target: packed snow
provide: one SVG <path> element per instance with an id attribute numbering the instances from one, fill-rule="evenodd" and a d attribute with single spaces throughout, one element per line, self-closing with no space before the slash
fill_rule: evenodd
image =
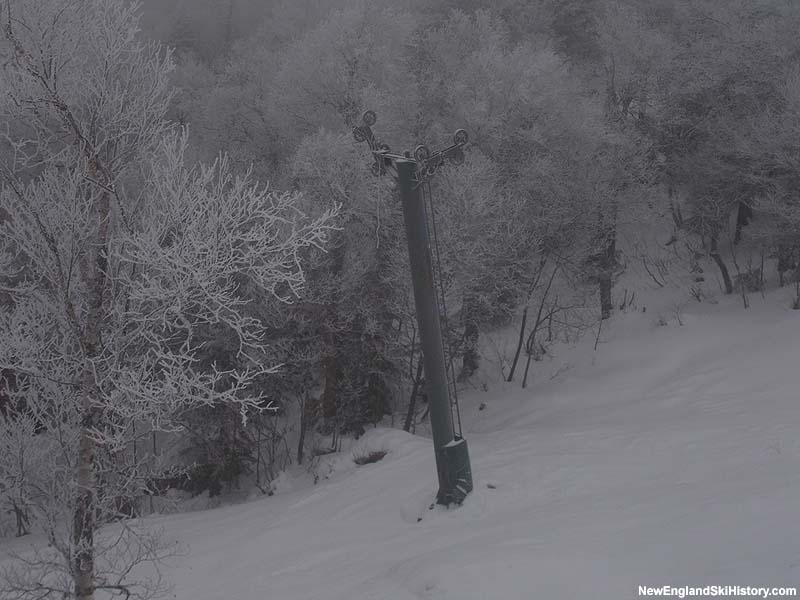
<path id="1" fill-rule="evenodd" d="M 178 600 L 411 600 L 635 598 L 638 586 L 692 585 L 790 586 L 800 581 L 800 520 L 796 519 L 800 489 L 800 414 L 796 382 L 800 312 L 790 310 L 789 290 L 753 297 L 746 315 L 735 297 L 716 304 L 693 304 L 660 327 L 654 311 L 633 310 L 604 325 L 596 352 L 592 338 L 536 364 L 533 384 L 526 389 L 496 379 L 462 396 L 462 411 L 475 479 L 475 490 L 459 508 L 429 507 L 437 490 L 431 440 L 389 428 L 373 429 L 346 451 L 326 458 L 317 470 L 321 477 L 315 486 L 304 469 L 293 470 L 280 480 L 276 495 L 216 509 L 150 518 L 184 549 L 163 569 Z M 378 463 L 356 466 L 352 457 L 375 450 L 388 451 Z"/>

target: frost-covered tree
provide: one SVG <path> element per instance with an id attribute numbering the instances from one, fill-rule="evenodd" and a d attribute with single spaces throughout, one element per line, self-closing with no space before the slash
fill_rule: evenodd
<path id="1" fill-rule="evenodd" d="M 6 301 L 0 309 L 0 370 L 16 374 L 15 384 L 8 390 L 10 419 L 34 419 L 33 434 L 11 442 L 20 447 L 53 445 L 48 482 L 40 486 L 36 502 L 26 501 L 31 520 L 48 535 L 49 546 L 24 557 L 6 573 L 4 595 L 14 598 L 94 598 L 99 590 L 144 598 L 158 589 L 157 581 L 138 580 L 130 570 L 138 563 L 158 558 L 163 549 L 155 535 L 128 522 L 109 532 L 98 526 L 125 514 L 119 499 L 139 494 L 147 484 L 144 466 L 129 455 L 138 423 L 165 432 L 179 426 L 181 414 L 198 405 L 233 404 L 244 418 L 248 410 L 264 408 L 254 382 L 277 368 L 266 355 L 267 325 L 252 311 L 242 290 L 248 285 L 281 302 L 290 302 L 305 285 L 300 253 L 325 242 L 335 210 L 320 209 L 312 220 L 301 211 L 297 194 L 272 192 L 245 176 L 235 176 L 224 157 L 209 166 L 187 167 L 185 132 L 173 130 L 165 117 L 172 92 L 167 79 L 172 66 L 169 51 L 139 39 L 137 7 L 121 0 L 56 1 L 48 0 L 12 0 L 3 6 L 0 58 L 4 95 L 0 103 L 2 150 L 0 205 L 7 216 L 0 232 L 0 255 Z M 236 366 L 229 369 L 200 363 L 209 331 L 235 340 Z M 18 485 L 11 485 L 14 495 L 27 493 Z"/>
<path id="2" fill-rule="evenodd" d="M 792 131 L 794 121 L 790 90 L 798 47 L 795 32 L 800 21 L 797 5 L 786 3 L 705 0 L 677 6 L 661 24 L 679 51 L 661 73 L 662 89 L 654 133 L 665 158 L 664 172 L 667 183 L 683 206 L 678 221 L 682 228 L 700 238 L 705 249 L 718 266 L 726 294 L 735 288 L 724 257 L 741 239 L 758 198 L 771 195 L 791 179 L 792 161 L 786 161 L 787 138 L 783 134 Z"/>
<path id="3" fill-rule="evenodd" d="M 379 421 L 392 407 L 401 377 L 401 361 L 405 359 L 401 331 L 411 318 L 408 309 L 409 281 L 400 207 L 387 182 L 371 175 L 361 147 L 348 135 L 336 135 L 323 130 L 302 140 L 293 161 L 293 180 L 311 203 L 333 198 L 341 205 L 340 220 L 342 228 L 329 242 L 329 252 L 308 271 L 308 293 L 303 302 L 291 307 L 292 322 L 298 327 L 297 336 L 317 349 L 321 362 L 318 368 L 321 384 L 319 415 L 338 428 L 357 430 L 365 423 Z"/>
<path id="4" fill-rule="evenodd" d="M 383 7 L 377 3 L 358 0 L 346 8 L 334 11 L 307 33 L 291 43 L 283 54 L 275 83 L 275 104 L 281 108 L 285 126 L 291 136 L 297 138 L 314 133 L 322 126 L 334 131 L 357 123 L 362 112 L 368 108 L 381 114 L 382 133 L 394 143 L 409 143 L 409 139 L 402 139 L 386 125 L 402 123 L 416 104 L 413 94 L 413 79 L 406 65 L 406 57 L 413 42 L 416 23 L 414 17 L 401 10 Z"/>

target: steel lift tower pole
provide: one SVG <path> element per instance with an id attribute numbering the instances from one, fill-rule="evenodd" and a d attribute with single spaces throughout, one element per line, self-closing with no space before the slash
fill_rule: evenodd
<path id="1" fill-rule="evenodd" d="M 453 421 L 439 307 L 435 285 L 434 270 L 429 233 L 427 212 L 421 186 L 447 161 L 456 164 L 463 162 L 463 147 L 468 141 L 466 131 L 460 130 L 455 133 L 453 145 L 432 155 L 426 146 L 418 146 L 413 153 L 392 154 L 387 146 L 376 142 L 371 127 L 376 121 L 375 113 L 368 111 L 362 117 L 362 125 L 354 128 L 354 138 L 360 142 L 368 142 L 375 159 L 371 169 L 374 175 L 392 175 L 396 181 L 402 204 L 409 254 L 416 313 L 420 335 L 425 377 L 426 392 L 428 397 L 439 487 L 436 502 L 442 504 L 461 503 L 473 487 L 471 469 L 466 441 L 455 430 Z"/>

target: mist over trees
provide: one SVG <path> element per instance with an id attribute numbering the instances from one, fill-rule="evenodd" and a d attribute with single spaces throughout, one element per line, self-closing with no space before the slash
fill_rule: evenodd
<path id="1" fill-rule="evenodd" d="M 506 0 L 491 2 L 348 0 L 147 0 L 138 6 L 119 0 L 10 0 L 0 11 L 0 125 L 0 502 L 8 516 L 5 534 L 45 531 L 52 544 L 26 578 L 24 568 L 6 577 L 14 598 L 92 597 L 95 589 L 123 590 L 146 597 L 159 586 L 130 587 L 128 564 L 157 558 L 163 548 L 130 525 L 125 543 L 95 536 L 100 524 L 147 513 L 168 487 L 215 495 L 250 480 L 264 493 L 287 464 L 303 464 L 385 418 L 412 430 L 425 416 L 424 384 L 399 203 L 387 182 L 370 174 L 370 158 L 349 133 L 367 108 L 378 113 L 377 135 L 397 150 L 445 146 L 459 127 L 471 134 L 465 164 L 438 174 L 430 188 L 440 241 L 448 355 L 463 386 L 482 367 L 482 333 L 512 323 L 520 334 L 503 376 L 527 386 L 532 366 L 558 340 L 573 339 L 626 304 L 615 282 L 635 262 L 659 285 L 667 283 L 655 260 L 631 241 L 631 231 L 654 237 L 695 280 L 719 278 L 722 293 L 746 293 L 770 283 L 797 285 L 800 308 L 800 153 L 800 4 L 770 0 Z"/>

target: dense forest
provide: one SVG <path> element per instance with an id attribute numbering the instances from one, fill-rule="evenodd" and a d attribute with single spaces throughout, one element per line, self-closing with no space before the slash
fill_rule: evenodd
<path id="1" fill-rule="evenodd" d="M 389 180 L 371 175 L 369 151 L 352 137 L 365 109 L 377 112 L 376 135 L 398 150 L 446 146 L 459 127 L 470 132 L 464 164 L 437 173 L 429 190 L 438 229 L 447 356 L 464 387 L 481 367 L 483 333 L 502 327 L 518 330 L 518 344 L 505 359 L 503 377 L 527 386 L 535 364 L 558 341 L 575 339 L 628 306 L 631 292 L 616 283 L 634 267 L 654 286 L 683 285 L 699 302 L 716 293 L 748 295 L 770 285 L 795 285 L 800 309 L 800 4 L 789 0 L 521 0 L 474 1 L 150 0 L 132 7 L 121 0 L 10 0 L 0 10 L 0 178 L 0 499 L 6 536 L 45 530 L 55 554 L 43 553 L 37 567 L 8 576 L 16 598 L 50 598 L 34 582 L 53 572 L 53 591 L 74 585 L 76 598 L 91 598 L 94 588 L 122 589 L 126 563 L 157 557 L 162 547 L 149 538 L 135 557 L 94 543 L 95 525 L 154 511 L 168 487 L 214 496 L 253 484 L 263 493 L 289 464 L 313 465 L 314 458 L 381 421 L 413 431 L 428 415 L 401 209 Z"/>
<path id="2" fill-rule="evenodd" d="M 593 320 L 608 317 L 623 300 L 613 286 L 627 263 L 642 264 L 658 286 L 667 280 L 658 256 L 618 242 L 618 231 L 643 230 L 667 217 L 673 229 L 660 240 L 690 271 L 709 258 L 725 293 L 756 291 L 763 284 L 762 263 L 774 264 L 782 283 L 795 279 L 794 198 L 800 75 L 796 34 L 800 10 L 791 2 L 650 1 L 640 2 L 589 0 L 484 3 L 478 2 L 274 2 L 266 11 L 256 2 L 184 3 L 145 5 L 146 31 L 178 50 L 173 80 L 180 91 L 171 107 L 170 118 L 190 127 L 193 152 L 207 161 L 220 152 L 274 188 L 299 190 L 313 206 L 341 205 L 340 230 L 332 236 L 326 254 L 314 257 L 302 301 L 283 308 L 277 328 L 289 367 L 280 376 L 281 399 L 300 398 L 306 417 L 346 432 L 405 409 L 420 373 L 400 214 L 391 187 L 369 175 L 369 156 L 349 136 L 364 109 L 377 111 L 379 137 L 399 149 L 412 149 L 418 143 L 446 145 L 453 130 L 465 127 L 471 139 L 466 165 L 439 175 L 432 190 L 441 238 L 450 355 L 464 381 L 478 368 L 479 332 L 528 315 L 522 333 L 522 359 L 542 353 L 552 338 L 582 331 Z"/>

